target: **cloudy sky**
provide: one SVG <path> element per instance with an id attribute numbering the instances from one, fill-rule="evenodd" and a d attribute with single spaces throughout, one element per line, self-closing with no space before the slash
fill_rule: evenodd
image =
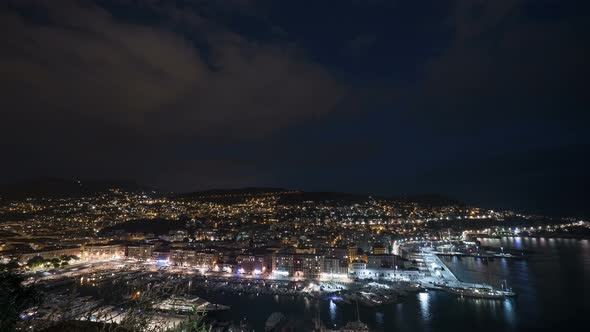
<path id="1" fill-rule="evenodd" d="M 471 203 L 492 207 L 565 214 L 588 214 L 588 150 L 589 2 L 541 0 L 487 1 L 307 0 L 63 1 L 4 0 L 0 5 L 0 146 L 2 153 L 0 180 L 5 183 L 40 176 L 134 180 L 163 190 L 186 191 L 221 187 L 278 186 L 307 190 L 340 191 L 388 194 L 439 192 Z"/>

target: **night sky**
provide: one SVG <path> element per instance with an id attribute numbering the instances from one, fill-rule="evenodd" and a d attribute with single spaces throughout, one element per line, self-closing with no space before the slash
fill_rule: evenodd
<path id="1" fill-rule="evenodd" d="M 588 158 L 590 2 L 558 0 L 504 1 L 287 0 L 101 1 L 52 1 L 2 0 L 0 6 L 0 147 L 1 151 L 0 182 L 6 183 L 39 176 L 132 180 L 163 190 L 183 191 L 248 186 L 278 186 L 305 190 L 338 191 L 382 194 L 441 193 L 480 206 L 566 215 L 590 215 Z"/>

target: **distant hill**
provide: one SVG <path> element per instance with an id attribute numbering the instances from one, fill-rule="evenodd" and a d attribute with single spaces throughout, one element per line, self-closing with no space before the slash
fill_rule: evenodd
<path id="1" fill-rule="evenodd" d="M 435 206 L 444 206 L 453 205 L 464 206 L 465 204 L 464 202 L 451 198 L 441 194 L 431 193 L 426 193 L 424 194 L 419 194 L 400 196 L 396 198 L 403 201 L 404 201 L 417 203 L 421 205 L 437 207 Z"/>
<path id="2" fill-rule="evenodd" d="M 212 189 L 206 190 L 187 193 L 182 193 L 177 195 L 177 197 L 185 197 L 183 198 L 198 197 L 216 196 L 227 195 L 254 195 L 258 194 L 279 193 L 289 192 L 290 190 L 284 188 L 264 187 L 247 187 L 243 188 L 217 189 Z"/>
<path id="3" fill-rule="evenodd" d="M 282 188 L 266 187 L 245 187 L 247 188 L 227 189 L 215 189 L 175 195 L 177 198 L 190 199 L 228 203 L 236 203 L 252 197 L 268 195 L 279 195 L 279 204 L 294 204 L 309 201 L 319 202 L 324 201 L 338 201 L 347 202 L 366 201 L 369 195 L 361 194 L 357 194 L 333 192 L 307 192 Z"/>
<path id="4" fill-rule="evenodd" d="M 395 196 L 378 196 L 374 195 L 350 193 L 332 192 L 300 192 L 290 195 L 285 195 L 281 197 L 281 202 L 285 204 L 294 204 L 307 201 L 318 202 L 339 202 L 348 204 L 361 203 L 365 202 L 370 198 L 377 200 L 381 200 L 405 202 L 411 202 L 426 206 L 437 207 L 435 206 L 458 205 L 465 205 L 465 203 L 440 194 L 426 194 Z"/>
<path id="5" fill-rule="evenodd" d="M 8 199 L 37 198 L 51 198 L 78 197 L 90 195 L 106 191 L 110 189 L 118 189 L 129 192 L 135 192 L 150 191 L 151 189 L 131 181 L 105 180 L 84 180 L 44 177 L 15 183 L 0 185 L 0 197 Z"/>
<path id="6" fill-rule="evenodd" d="M 188 193 L 175 194 L 172 198 L 220 203 L 225 204 L 229 204 L 240 203 L 249 198 L 268 195 L 271 194 L 284 194 L 294 192 L 284 188 L 262 187 L 245 187 L 247 188 L 225 189 L 213 189 Z"/>
<path id="7" fill-rule="evenodd" d="M 298 192 L 292 195 L 285 195 L 281 197 L 279 202 L 283 204 L 296 204 L 309 201 L 314 202 L 331 202 L 354 203 L 366 202 L 370 195 L 362 194 L 347 193 L 335 192 Z"/>
<path id="8" fill-rule="evenodd" d="M 414 202 L 425 206 L 464 205 L 464 203 L 439 194 L 426 194 L 399 196 L 375 196 L 366 194 L 335 192 L 308 192 L 272 187 L 247 187 L 243 188 L 223 189 L 214 189 L 185 193 L 160 194 L 176 199 L 216 202 L 226 204 L 239 203 L 253 197 L 269 195 L 279 195 L 279 204 L 297 204 L 308 201 L 351 204 L 366 202 L 370 197 L 380 200 L 388 200 Z M 81 197 L 93 195 L 113 189 L 117 189 L 127 192 L 142 192 L 153 191 L 153 189 L 136 183 L 132 181 L 108 180 L 85 180 L 46 177 L 10 184 L 0 185 L 0 199 L 49 198 Z"/>
<path id="9" fill-rule="evenodd" d="M 425 194 L 398 196 L 377 196 L 365 194 L 337 192 L 309 192 L 285 189 L 286 188 L 258 187 L 246 187 L 248 188 L 226 189 L 216 189 L 180 194 L 173 196 L 176 198 L 220 202 L 229 204 L 241 202 L 248 198 L 264 195 L 275 194 L 279 196 L 279 204 L 298 204 L 309 201 L 318 203 L 319 202 L 343 203 L 350 204 L 366 202 L 371 197 L 375 199 L 414 202 L 422 205 L 431 206 L 458 205 L 465 205 L 464 203 L 440 194 Z"/>

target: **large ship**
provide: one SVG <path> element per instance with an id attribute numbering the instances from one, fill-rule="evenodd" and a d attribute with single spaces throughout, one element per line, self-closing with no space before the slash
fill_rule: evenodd
<path id="1" fill-rule="evenodd" d="M 499 291 L 486 288 L 465 288 L 453 287 L 449 287 L 444 289 L 449 293 L 458 295 L 462 297 L 482 298 L 487 299 L 503 299 L 508 296 L 514 296 L 514 293 L 510 292 L 503 291 Z"/>
<path id="2" fill-rule="evenodd" d="M 227 310 L 231 307 L 218 304 L 211 303 L 203 299 L 197 297 L 190 299 L 183 297 L 173 296 L 159 303 L 154 306 L 155 309 L 167 312 L 182 314 L 188 314 L 194 312 L 206 312 Z"/>

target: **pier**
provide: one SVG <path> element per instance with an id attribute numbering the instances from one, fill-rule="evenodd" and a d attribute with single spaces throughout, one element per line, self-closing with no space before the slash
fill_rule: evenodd
<path id="1" fill-rule="evenodd" d="M 471 288 L 493 290 L 492 286 L 485 284 L 461 282 L 454 274 L 442 261 L 437 255 L 436 253 L 429 248 L 421 248 L 421 255 L 424 263 L 430 274 L 430 276 L 424 277 L 421 285 L 426 288 L 433 289 L 440 289 L 445 290 L 449 288 L 457 288 L 466 289 Z"/>
<path id="2" fill-rule="evenodd" d="M 493 253 L 495 254 L 487 253 L 482 254 L 480 253 L 475 253 L 453 252 L 447 252 L 433 251 L 432 253 L 436 255 L 442 256 L 459 257 L 468 257 L 486 259 L 500 258 L 519 259 L 525 259 L 526 257 L 523 252 L 521 255 L 517 255 L 509 253 Z"/>

